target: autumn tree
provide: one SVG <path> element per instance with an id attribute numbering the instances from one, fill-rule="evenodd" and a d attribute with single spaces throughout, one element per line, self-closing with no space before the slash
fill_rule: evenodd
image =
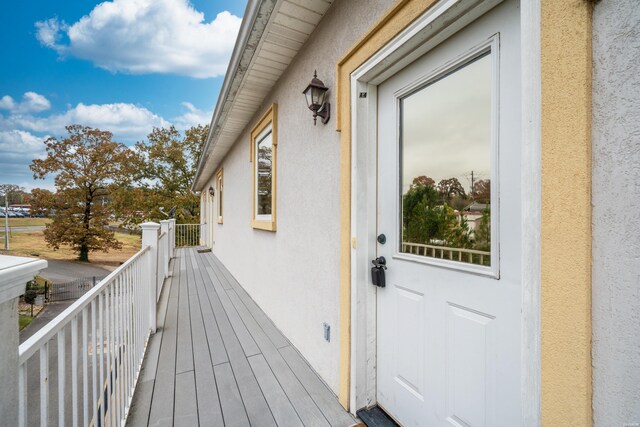
<path id="1" fill-rule="evenodd" d="M 31 213 L 41 215 L 48 216 L 52 208 L 55 204 L 56 198 L 54 193 L 50 191 L 45 189 L 36 188 L 31 191 Z"/>
<path id="2" fill-rule="evenodd" d="M 435 188 L 436 188 L 436 186 L 435 181 L 431 178 L 424 175 L 420 175 L 422 176 L 415 177 L 412 182 L 411 187 L 414 188 L 422 186 L 429 186 Z"/>
<path id="3" fill-rule="evenodd" d="M 477 180 L 473 185 L 472 192 L 472 196 L 474 200 L 479 203 L 486 204 L 490 204 L 491 192 L 491 187 L 489 179 Z"/>
<path id="4" fill-rule="evenodd" d="M 50 137 L 45 142 L 47 155 L 45 159 L 35 159 L 30 166 L 37 180 L 53 174 L 56 191 L 55 197 L 50 198 L 47 207 L 55 211 L 52 222 L 46 225 L 44 235 L 48 246 L 58 250 L 61 245 L 68 245 L 77 253 L 79 261 L 89 261 L 89 252 L 122 248 L 121 244 L 115 237 L 114 233 L 107 228 L 110 211 L 104 200 L 114 191 L 125 186 L 137 177 L 135 172 L 140 169 L 135 153 L 122 143 L 112 141 L 112 133 L 78 125 L 66 126 L 68 137 L 61 139 Z"/>
<path id="5" fill-rule="evenodd" d="M 449 202 L 453 197 L 457 196 L 461 198 L 466 198 L 466 194 L 464 189 L 462 185 L 457 178 L 453 177 L 454 178 L 444 179 L 439 182 L 437 188 L 442 198 L 443 202 Z"/>
<path id="6" fill-rule="evenodd" d="M 182 133 L 173 126 L 166 128 L 154 128 L 145 141 L 138 142 L 135 147 L 141 161 L 141 176 L 144 180 L 136 187 L 128 189 L 125 194 L 121 191 L 112 196 L 114 204 L 124 216 L 125 222 L 130 224 L 145 220 L 156 220 L 167 219 L 166 214 L 173 206 L 177 206 L 176 217 L 179 222 L 199 222 L 199 197 L 191 192 L 190 187 L 194 179 L 201 150 L 208 133 L 208 126 L 194 126 Z M 144 216 L 137 215 L 137 211 L 144 211 Z"/>
<path id="7" fill-rule="evenodd" d="M 8 199 L 7 204 L 17 203 L 22 203 L 23 200 L 22 195 L 25 194 L 24 188 L 17 185 L 11 184 L 0 184 L 0 204 L 3 208 L 5 205 L 5 199 L 9 198 Z"/>

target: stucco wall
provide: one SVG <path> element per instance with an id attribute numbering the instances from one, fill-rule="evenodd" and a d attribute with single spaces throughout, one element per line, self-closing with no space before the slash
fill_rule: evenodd
<path id="1" fill-rule="evenodd" d="M 637 231 L 640 208 L 640 7 L 637 0 L 607 0 L 596 3 L 593 18 L 593 299 L 593 398 L 594 426 L 629 425 L 640 422 L 640 237 Z"/>
<path id="2" fill-rule="evenodd" d="M 224 224 L 214 224 L 214 252 L 255 300 L 299 350 L 333 390 L 338 392 L 339 332 L 339 304 L 340 172 L 340 140 L 335 128 L 335 116 L 326 126 L 319 123 L 314 127 L 311 113 L 307 108 L 302 92 L 312 77 L 314 68 L 329 89 L 333 108 L 335 104 L 335 67 L 339 57 L 390 7 L 391 0 L 372 2 L 364 0 L 335 1 L 312 36 L 295 59 L 221 165 L 224 169 Z M 277 232 L 251 229 L 251 164 L 249 160 L 249 131 L 270 104 L 278 103 L 277 206 Z M 323 321 L 331 325 L 331 340 L 328 344 L 323 338 Z M 213 183 L 212 177 L 205 188 Z"/>

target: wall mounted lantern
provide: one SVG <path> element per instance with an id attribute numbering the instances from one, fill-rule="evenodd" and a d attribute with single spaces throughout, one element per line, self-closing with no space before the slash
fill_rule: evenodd
<path id="1" fill-rule="evenodd" d="M 211 185 L 208 190 L 209 194 L 212 196 L 214 196 L 215 192 L 214 188 Z"/>
<path id="2" fill-rule="evenodd" d="M 330 116 L 330 104 L 325 100 L 328 89 L 321 80 L 317 78 L 317 74 L 315 70 L 313 78 L 307 87 L 303 92 L 305 96 L 308 107 L 313 113 L 314 125 L 316 124 L 317 116 L 321 117 L 323 125 L 329 122 Z"/>

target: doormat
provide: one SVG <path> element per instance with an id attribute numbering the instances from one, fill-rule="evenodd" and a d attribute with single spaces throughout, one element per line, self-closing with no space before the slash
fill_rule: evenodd
<path id="1" fill-rule="evenodd" d="M 205 253 L 212 252 L 211 248 L 198 248 L 197 251 L 199 253 Z"/>
<path id="2" fill-rule="evenodd" d="M 376 406 L 369 409 L 358 410 L 356 414 L 364 424 L 368 427 L 400 427 L 393 419 L 391 419 L 380 407 Z"/>

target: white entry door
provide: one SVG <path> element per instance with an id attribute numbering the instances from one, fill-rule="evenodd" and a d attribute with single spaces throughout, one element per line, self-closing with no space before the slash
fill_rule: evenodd
<path id="1" fill-rule="evenodd" d="M 378 86 L 378 235 L 377 255 L 386 258 L 386 286 L 377 291 L 377 398 L 379 405 L 404 426 L 521 426 L 521 270 L 520 265 L 522 216 L 520 208 L 520 114 L 519 21 L 518 2 L 508 0 Z"/>

